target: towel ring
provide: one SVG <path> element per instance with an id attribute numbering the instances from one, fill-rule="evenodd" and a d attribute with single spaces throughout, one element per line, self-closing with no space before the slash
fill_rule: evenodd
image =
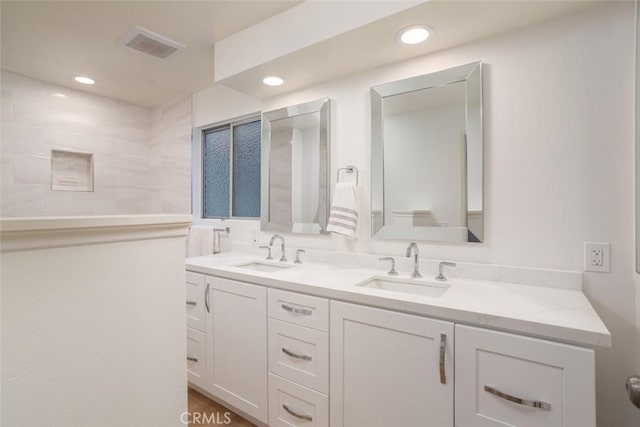
<path id="1" fill-rule="evenodd" d="M 359 172 L 358 168 L 352 165 L 348 165 L 348 166 L 340 168 L 338 168 L 337 173 L 337 181 L 339 184 L 340 180 L 340 171 L 344 171 L 349 174 L 353 174 L 355 171 L 356 182 L 356 186 L 358 185 L 359 177 Z"/>

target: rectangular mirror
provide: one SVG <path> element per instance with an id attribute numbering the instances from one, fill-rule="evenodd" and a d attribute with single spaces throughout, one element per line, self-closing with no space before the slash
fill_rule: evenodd
<path id="1" fill-rule="evenodd" d="M 325 234 L 327 225 L 329 200 L 329 113 L 330 102 L 328 98 L 262 113 L 261 230 L 266 231 L 312 234 Z"/>
<path id="2" fill-rule="evenodd" d="M 482 83 L 482 64 L 477 62 L 441 71 L 371 87 L 372 167 L 372 236 L 386 239 L 427 240 L 461 242 L 483 242 L 483 168 Z"/>

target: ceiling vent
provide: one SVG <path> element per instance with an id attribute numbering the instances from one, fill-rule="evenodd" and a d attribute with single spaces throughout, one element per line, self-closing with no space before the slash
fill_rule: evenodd
<path id="1" fill-rule="evenodd" d="M 184 45 L 139 26 L 136 26 L 135 28 L 125 35 L 121 41 L 123 45 L 154 57 L 164 59 L 186 46 Z"/>

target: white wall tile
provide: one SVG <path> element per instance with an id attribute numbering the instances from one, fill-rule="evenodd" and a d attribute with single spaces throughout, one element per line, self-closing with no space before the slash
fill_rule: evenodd
<path id="1" fill-rule="evenodd" d="M 14 157 L 14 182 L 17 184 L 38 184 L 47 186 L 51 186 L 51 161 L 49 156 L 38 156 L 26 154 L 16 154 Z"/>
<path id="2" fill-rule="evenodd" d="M 159 106 L 153 110 L 85 92 L 40 81 L 2 70 L 2 143 L 0 149 L 2 157 L 2 187 L 0 209 L 1 216 L 90 215 L 148 213 L 163 213 L 163 205 L 171 212 L 190 212 L 190 181 L 184 178 L 190 173 L 190 147 L 191 97 L 187 96 Z M 94 154 L 94 192 L 52 192 L 50 188 L 50 157 L 52 148 Z"/>

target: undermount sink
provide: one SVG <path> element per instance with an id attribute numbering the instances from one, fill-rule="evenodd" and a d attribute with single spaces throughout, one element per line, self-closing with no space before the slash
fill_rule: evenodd
<path id="1" fill-rule="evenodd" d="M 288 269 L 294 267 L 291 265 L 281 265 L 273 263 L 261 262 L 248 262 L 250 263 L 241 264 L 234 266 L 237 268 L 263 272 L 273 272 Z"/>
<path id="2" fill-rule="evenodd" d="M 364 288 L 384 290 L 389 291 L 416 295 L 432 297 L 440 297 L 451 287 L 448 284 L 423 281 L 419 279 L 405 279 L 385 277 L 374 277 L 356 285 Z"/>

